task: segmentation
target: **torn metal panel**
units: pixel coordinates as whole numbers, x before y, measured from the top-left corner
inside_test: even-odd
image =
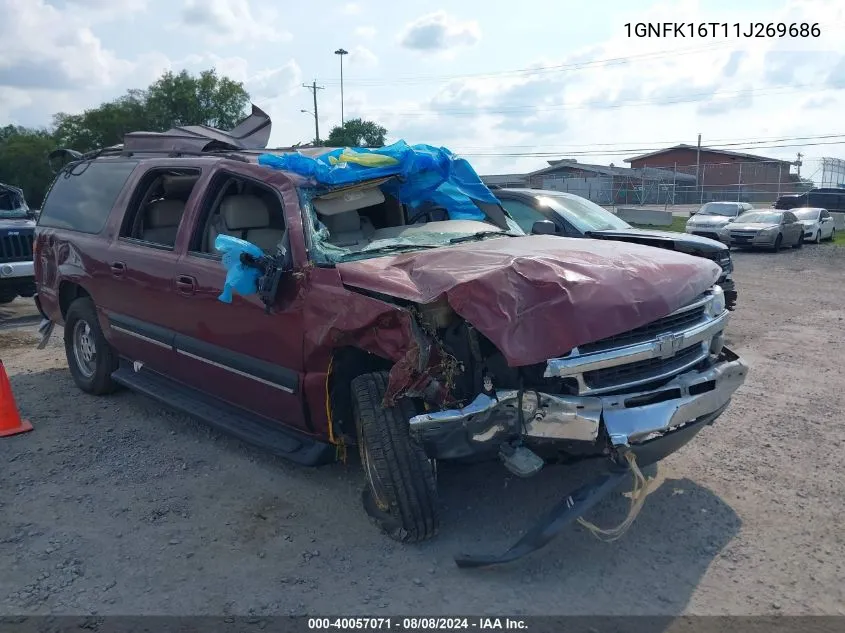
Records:
[[[124,134],[123,152],[153,152],[198,153],[215,149],[250,150],[265,148],[270,136],[272,125],[269,115],[253,104],[252,112],[234,128],[228,132],[204,125],[178,126],[164,132],[146,132],[140,131]]]

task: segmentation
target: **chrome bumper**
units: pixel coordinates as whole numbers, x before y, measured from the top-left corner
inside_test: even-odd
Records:
[[[34,277],[34,265],[33,261],[22,261],[20,262],[16,262],[0,263],[0,279],[23,278],[30,277]]]
[[[410,419],[411,434],[424,444],[449,436],[464,435],[468,445],[483,446],[520,435],[527,439],[596,443],[599,438],[600,425],[603,420],[611,445],[619,447],[641,443],[723,409],[744,381],[747,373],[747,365],[726,348],[718,360],[709,370],[685,372],[656,390],[620,395],[590,396],[562,396],[524,391],[522,403],[524,427],[520,433],[518,411],[519,392],[514,390],[498,391],[493,397],[481,393],[465,408],[420,414]]]

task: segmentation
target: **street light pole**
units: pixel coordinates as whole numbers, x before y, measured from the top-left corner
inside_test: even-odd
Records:
[[[341,127],[343,127],[345,121],[344,116],[344,96],[343,73],[343,56],[348,54],[348,51],[342,48],[340,48],[333,52],[340,57],[340,75],[341,97]]]

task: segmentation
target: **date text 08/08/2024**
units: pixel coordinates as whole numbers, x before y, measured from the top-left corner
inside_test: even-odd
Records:
[[[461,630],[526,630],[528,627],[525,620],[517,618],[489,617],[468,618],[464,617],[407,617],[401,618],[379,617],[334,617],[330,618],[308,618],[308,630],[361,629],[373,630],[420,631]]]
[[[628,23],[624,25],[628,37],[647,38],[704,38],[711,37],[780,38],[784,37],[799,38],[816,38],[821,36],[821,30],[818,23],[731,23],[705,22],[699,23],[649,22],[647,23]]]

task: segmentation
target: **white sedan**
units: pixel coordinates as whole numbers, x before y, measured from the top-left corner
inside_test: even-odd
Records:
[[[818,244],[823,240],[832,240],[835,236],[834,219],[826,209],[820,208],[805,207],[791,209],[792,212],[803,226],[804,234],[804,241],[810,241]]]

